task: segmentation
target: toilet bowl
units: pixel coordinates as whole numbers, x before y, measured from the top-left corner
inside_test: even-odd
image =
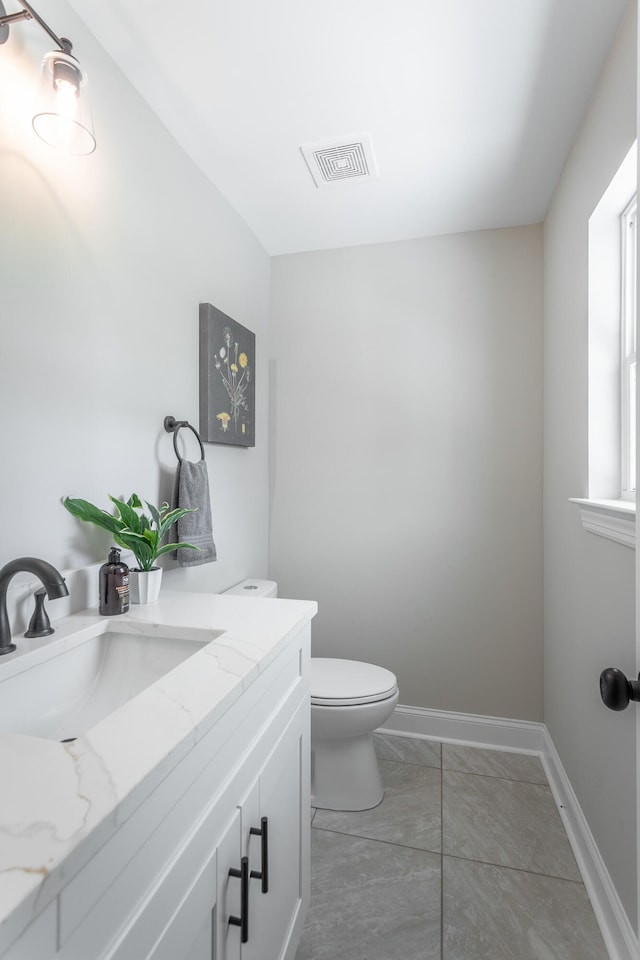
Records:
[[[311,657],[311,805],[324,809],[352,811],[369,809],[379,804],[385,795],[373,744],[372,732],[389,718],[399,699],[396,676],[390,671],[370,663],[341,659]],[[244,580],[223,592],[234,596],[272,598],[277,597],[277,583],[269,580]]]
[[[399,694],[395,674],[384,668],[365,662],[327,658],[311,658],[311,801],[313,806],[325,809],[350,811],[370,809],[380,803],[385,794],[373,743],[372,732],[388,719],[398,702]]]

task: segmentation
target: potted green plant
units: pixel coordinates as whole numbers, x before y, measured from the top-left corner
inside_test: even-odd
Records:
[[[67,497],[62,501],[65,508],[75,517],[109,531],[118,546],[133,551],[138,567],[130,569],[130,593],[132,602],[143,603],[157,599],[163,569],[155,564],[161,555],[177,549],[199,549],[191,543],[162,543],[171,526],[187,513],[195,511],[182,508],[172,509],[167,502],[157,507],[145,501],[148,514],[144,510],[144,504],[134,492],[126,502],[109,494],[110,499],[117,509],[117,515],[110,514],[85,500]]]

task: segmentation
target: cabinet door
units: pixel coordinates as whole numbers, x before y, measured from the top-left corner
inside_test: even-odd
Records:
[[[74,947],[72,939],[56,956],[63,960],[100,956],[104,960],[211,960],[213,945],[212,914],[217,898],[217,849],[209,846],[201,831],[185,845],[166,871],[159,878],[143,904],[134,911],[126,930],[116,933],[116,939],[107,953],[91,950],[86,944],[82,953]]]
[[[207,919],[184,960],[211,960],[213,953],[213,912],[212,910]]]
[[[239,871],[241,866],[242,849],[241,838],[241,821],[240,812],[237,808],[217,847],[217,898],[215,912],[215,960],[241,960],[241,928],[237,925],[229,922],[232,917],[241,918],[241,879],[231,874],[230,871]]]
[[[306,747],[302,720],[303,713],[300,709],[294,716],[267,760],[259,776],[259,818],[255,814],[254,791],[248,798],[243,810],[243,838],[249,834],[249,859],[251,871],[261,873],[264,867],[262,856],[262,836],[249,833],[251,827],[259,830],[262,816],[267,818],[268,836],[268,892],[262,893],[262,879],[250,879],[250,934],[248,942],[242,945],[242,960],[278,960],[289,956],[289,941],[298,917],[302,919],[304,892],[304,870],[301,866],[301,858],[306,848],[302,833],[309,828],[309,812],[301,810],[305,793],[303,775],[304,768],[303,751]]]
[[[186,955],[185,960],[212,960],[213,952],[213,910],[208,916],[206,921],[192,946]]]

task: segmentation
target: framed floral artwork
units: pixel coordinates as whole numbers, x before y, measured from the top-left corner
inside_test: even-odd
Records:
[[[255,445],[255,334],[210,304],[201,302],[199,309],[200,433],[204,441],[249,447]]]

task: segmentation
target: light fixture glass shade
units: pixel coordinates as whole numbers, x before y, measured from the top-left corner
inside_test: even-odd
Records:
[[[32,124],[35,131],[43,141],[60,151],[75,155],[85,155],[95,151],[96,144],[87,93],[87,77],[74,57],[61,51],[51,51],[45,55],[42,62],[39,92]]]

